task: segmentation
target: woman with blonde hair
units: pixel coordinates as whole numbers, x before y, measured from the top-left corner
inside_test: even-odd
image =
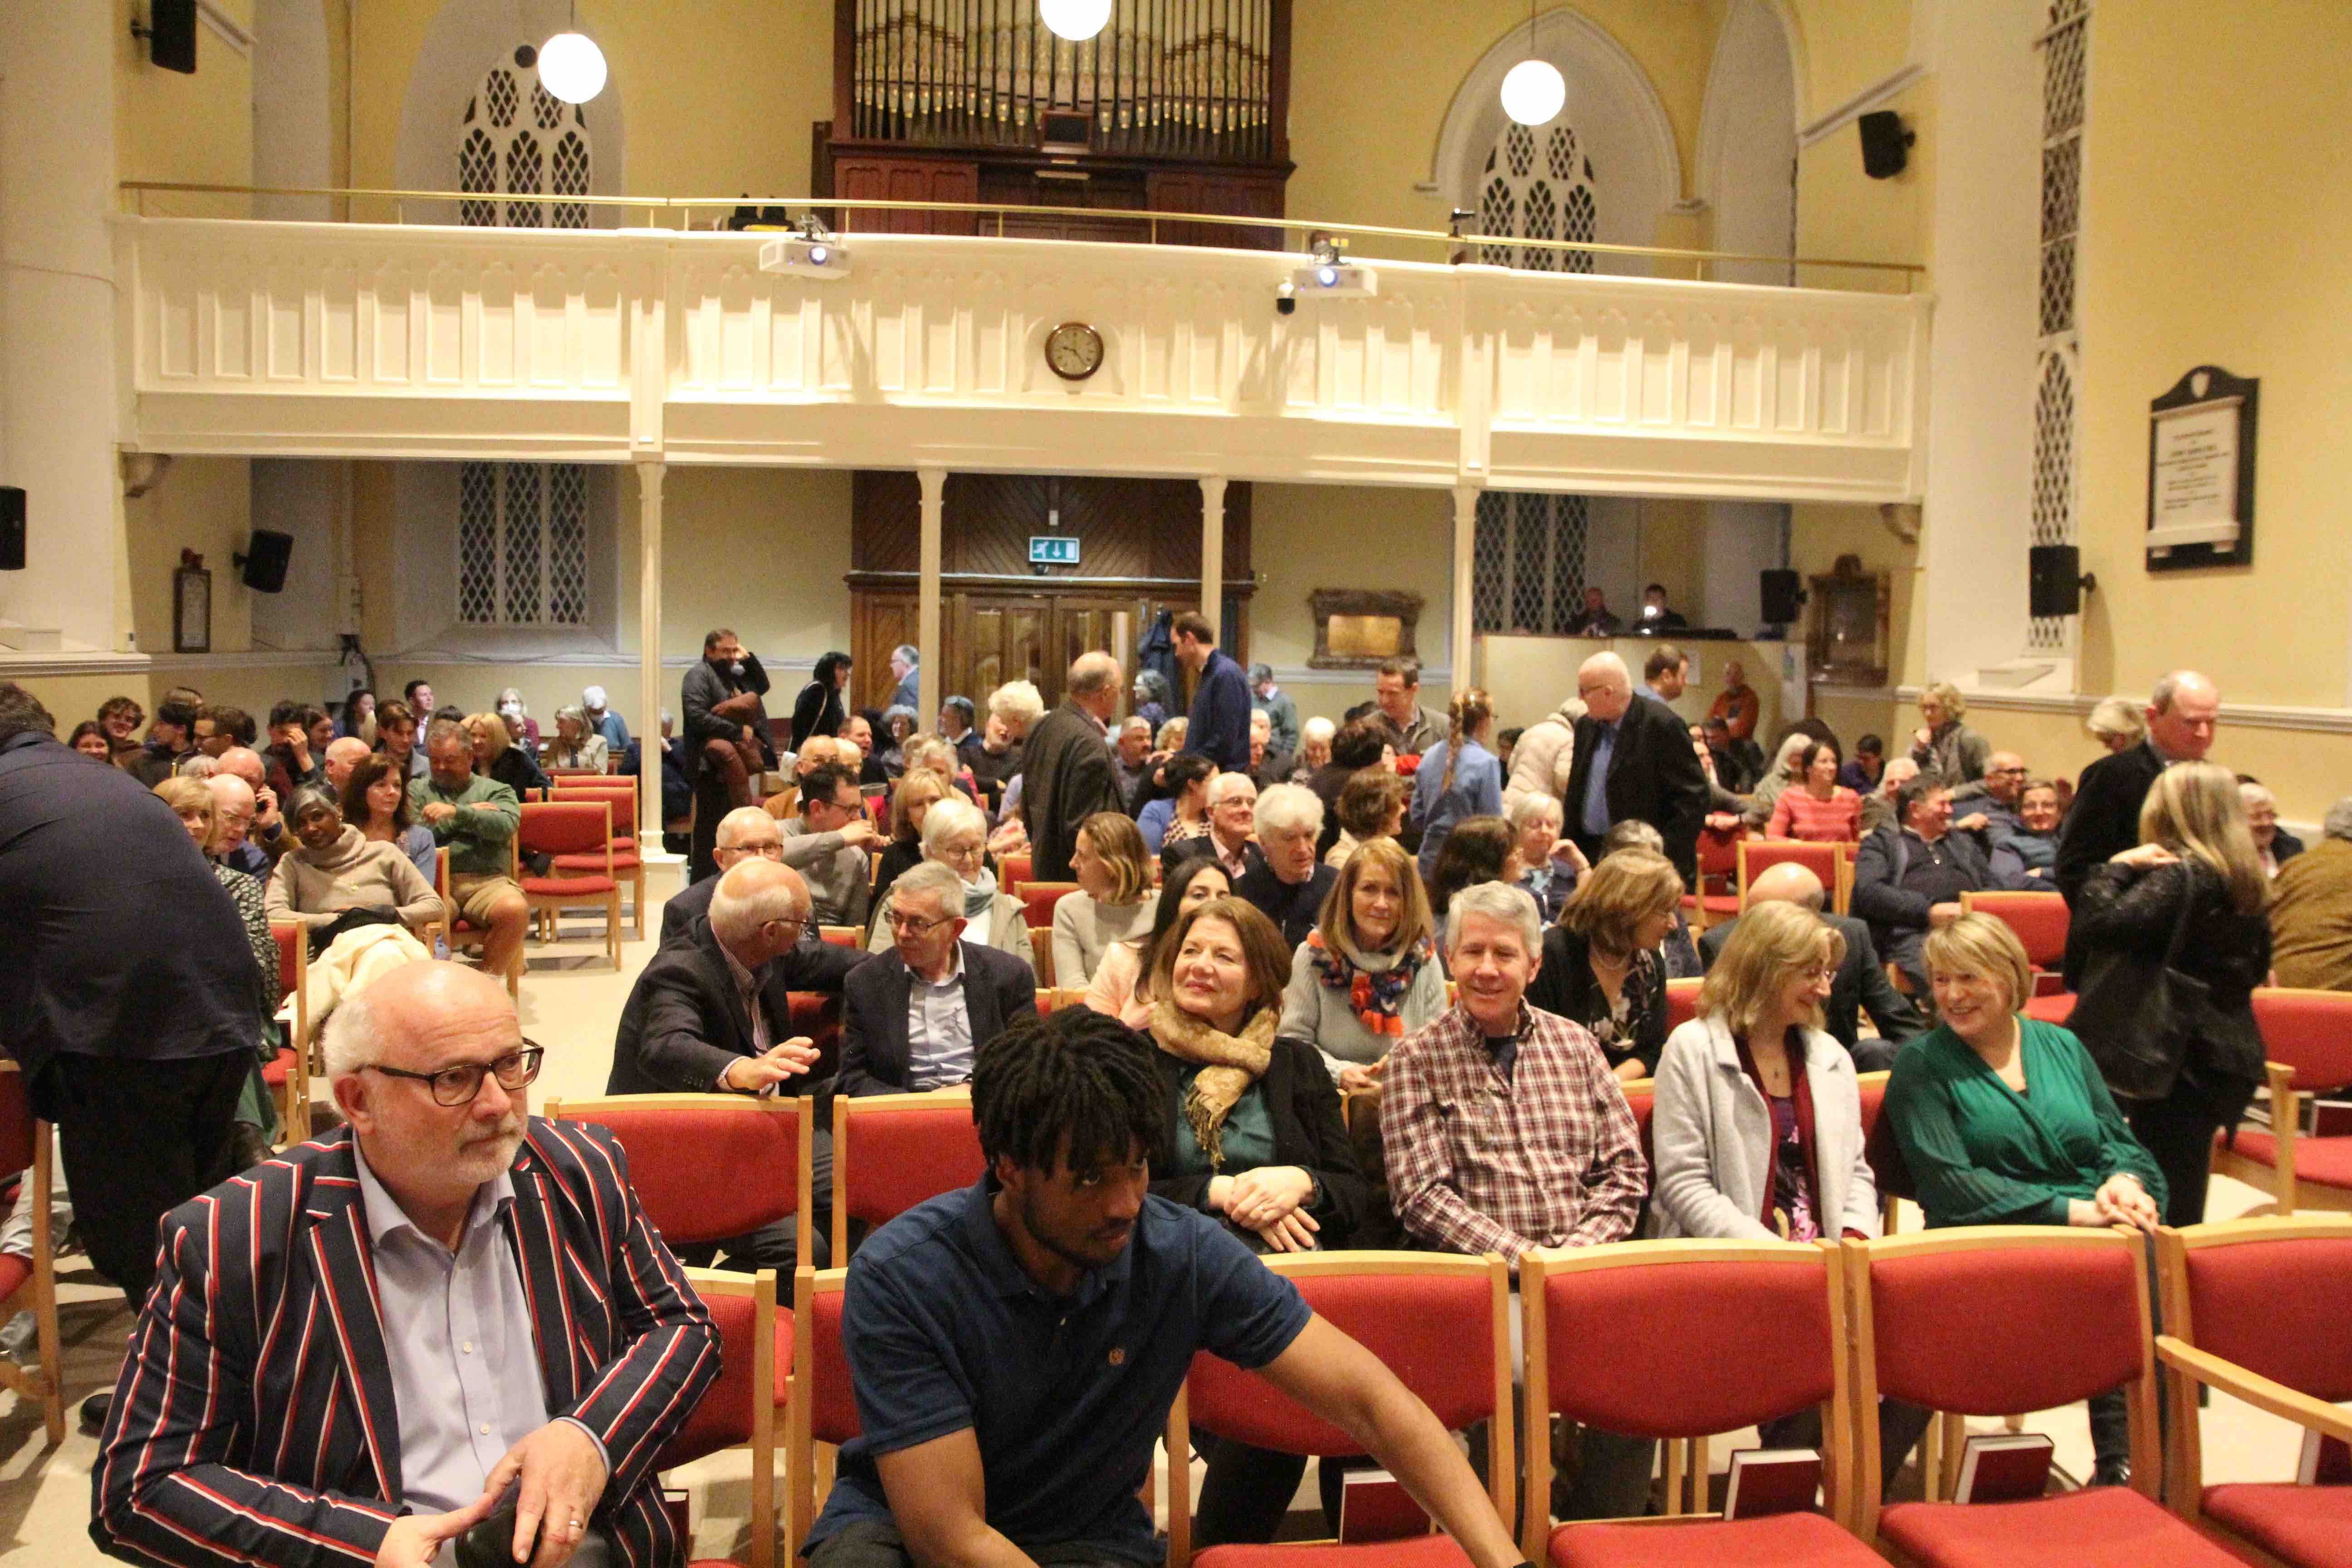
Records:
[[[2159,962],[2206,984],[2207,992],[2169,1092],[2125,1103],[2134,1134],[2158,1162],[2169,1193],[2165,1219],[2175,1226],[2201,1223],[2214,1133],[2235,1125],[2263,1074],[2263,1043],[2251,1009],[2251,990],[2265,983],[2271,964],[2270,882],[2254,846],[2235,777],[2221,766],[2200,762],[2179,763],[2161,773],[2145,798],[2139,816],[2140,843],[2095,869],[2075,895],[2070,934],[2084,967],[2084,990],[2093,987],[2104,958],[2122,958],[2136,974]],[[2095,1009],[2084,1021],[2084,1042],[2096,1060],[2126,1045],[2094,1033]]]
[[[1968,706],[1964,695],[1950,681],[1935,681],[1924,688],[1918,703],[1924,724],[1916,732],[1911,755],[1921,770],[1952,790],[1983,777],[1990,753],[1990,742],[1962,721]]]
[[[496,713],[468,714],[462,722],[474,751],[475,772],[509,787],[519,798],[539,798],[525,792],[549,789],[550,782],[534,759],[514,743],[505,721]]]
[[[905,773],[892,789],[888,841],[880,855],[871,902],[877,923],[889,887],[901,873],[921,861],[920,830],[929,807],[951,795],[950,785],[938,773],[919,767]]]
[[[1666,1038],[1665,966],[1661,946],[1675,920],[1682,892],[1680,875],[1664,854],[1630,847],[1602,857],[1567,901],[1558,924],[1544,935],[1539,969],[1525,993],[1528,1004],[1568,1019],[1591,1033],[1618,1079],[1629,1082],[1653,1077]]]
[[[2097,700],[2085,721],[2085,728],[2111,753],[2127,751],[2146,739],[2147,725],[2143,709],[2130,699],[2112,695]]]
[[[1360,846],[1341,869],[1320,906],[1317,925],[1292,955],[1281,1016],[1280,1034],[1313,1043],[1340,1093],[1374,1088],[1387,1055],[1401,1040],[1444,1014],[1447,1005],[1442,966],[1436,962],[1432,913],[1413,861],[1394,839],[1378,837]]]
[[[1169,719],[1160,724],[1155,738],[1155,751],[1171,755],[1181,752],[1189,732],[1189,717],[1182,714]]]
[[[1455,822],[1473,816],[1497,816],[1502,814],[1502,770],[1495,752],[1492,703],[1486,690],[1471,687],[1454,694],[1448,705],[1448,736],[1424,752],[1413,779],[1412,818],[1422,832],[1417,865],[1423,878],[1433,875],[1445,838]]]
[[[603,773],[607,768],[610,754],[608,743],[601,733],[589,727],[584,709],[573,703],[559,707],[555,713],[558,733],[548,757],[549,765],[568,770],[584,770]]]
[[[1152,863],[1134,821],[1120,812],[1097,812],[1082,820],[1075,837],[1071,865],[1077,889],[1056,900],[1052,922],[1055,984],[1072,988],[1089,984],[1108,950],[1141,931],[1149,931],[1157,912],[1158,896],[1151,884]]]
[[[964,891],[963,917],[969,923],[966,938],[1017,957],[1034,972],[1035,963],[1022,901],[1000,890],[994,871],[985,858],[986,820],[978,807],[965,799],[950,796],[930,805],[924,815],[920,836],[922,859],[947,865],[962,880]],[[887,921],[875,920],[868,950],[878,953],[890,949],[894,936]]]

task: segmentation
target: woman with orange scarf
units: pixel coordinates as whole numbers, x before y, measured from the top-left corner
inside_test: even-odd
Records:
[[[1442,968],[1435,961],[1429,901],[1412,858],[1391,838],[1367,840],[1350,856],[1320,908],[1317,927],[1294,953],[1277,1033],[1313,1043],[1342,1095],[1374,1088],[1386,1056],[1402,1038],[1443,1015],[1447,1005]]]

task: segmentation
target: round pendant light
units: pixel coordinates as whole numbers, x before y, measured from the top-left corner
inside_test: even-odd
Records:
[[[1045,26],[1058,37],[1073,42],[1081,42],[1092,38],[1107,26],[1110,18],[1113,0],[1039,0],[1038,14]]]
[[[607,79],[607,64],[599,46],[591,38],[577,31],[565,31],[550,37],[539,51],[538,67],[540,81],[552,97],[568,103],[582,104],[593,100],[603,90]]]
[[[1500,96],[1506,113],[1514,121],[1527,126],[1542,126],[1557,117],[1564,107],[1567,88],[1561,73],[1547,61],[1530,58],[1513,67],[1502,83]]]

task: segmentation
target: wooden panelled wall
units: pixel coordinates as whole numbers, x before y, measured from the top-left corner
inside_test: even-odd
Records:
[[[996,685],[1016,678],[1033,679],[1049,705],[1059,701],[1067,666],[1084,651],[1111,650],[1132,675],[1135,643],[1162,607],[1179,613],[1198,608],[1202,492],[1195,481],[957,473],[947,480],[942,513],[942,691],[982,701]],[[860,471],[853,482],[853,691],[859,707],[879,707],[891,692],[887,657],[898,644],[916,642],[921,494],[911,472]],[[1247,605],[1254,589],[1250,560],[1251,487],[1237,481],[1227,488],[1223,552],[1227,609],[1222,645],[1237,658],[1247,658]],[[1052,533],[1077,538],[1082,558],[1076,567],[1030,567],[1029,537]]]

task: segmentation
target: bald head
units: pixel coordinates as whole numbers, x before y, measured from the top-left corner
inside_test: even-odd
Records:
[[[715,831],[716,847],[721,849],[754,847],[761,844],[780,841],[780,833],[775,819],[761,806],[746,806],[733,809],[721,818]]]
[[[755,970],[798,942],[811,908],[807,887],[797,870],[755,856],[740,862],[722,874],[710,904],[709,921],[714,937],[746,968]]]
[[[372,1065],[428,1071],[467,1056],[467,1044],[483,1038],[511,1050],[521,1043],[513,1005],[501,983],[470,965],[436,962],[417,962],[391,969],[341,1004],[331,1016],[321,1044],[329,1078],[347,1078]]]
[[[219,773],[232,774],[245,781],[250,788],[257,791],[263,787],[266,777],[264,765],[257,752],[248,747],[234,746],[221,752],[217,760]]]
[[[1632,702],[1632,682],[1627,665],[1614,652],[1602,652],[1589,657],[1579,668],[1579,696],[1584,702],[1590,716],[1604,723],[1613,723],[1623,716]]]
[[[366,742],[354,736],[346,736],[332,741],[324,752],[322,764],[328,784],[339,793],[343,789],[352,770],[360,761],[371,754],[371,749]]]
[[[841,750],[845,743],[831,737],[813,736],[804,741],[795,759],[796,775],[804,776],[818,765],[841,762]],[[854,746],[851,750],[851,766],[857,765]]]
[[[1791,902],[1818,914],[1824,906],[1824,887],[1813,871],[1799,863],[1783,862],[1773,865],[1750,879],[1748,902]]]
[[[213,797],[216,826],[214,852],[224,856],[247,842],[257,807],[253,789],[241,778],[226,772],[217,772],[205,782]]]

